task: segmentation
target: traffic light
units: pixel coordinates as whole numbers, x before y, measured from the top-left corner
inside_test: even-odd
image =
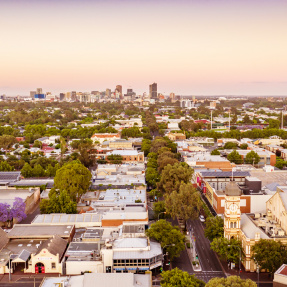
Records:
[[[196,253],[196,258],[198,261],[198,255]]]
[[[160,272],[164,271],[163,270],[162,266],[160,269]]]

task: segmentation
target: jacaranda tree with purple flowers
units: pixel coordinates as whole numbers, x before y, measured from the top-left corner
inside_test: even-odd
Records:
[[[13,205],[11,206],[7,203],[0,203],[0,222],[7,222],[8,226],[10,226],[13,220],[13,219],[17,219],[18,221],[19,222],[26,218],[25,209],[25,203],[22,198],[16,197],[14,203],[13,201]]]

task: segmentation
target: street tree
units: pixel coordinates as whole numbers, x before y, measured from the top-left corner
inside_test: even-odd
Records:
[[[73,161],[64,165],[64,166],[57,170],[56,175],[54,179],[54,187],[60,191],[65,190],[68,192],[72,200],[76,201],[85,193],[86,193],[91,183],[91,172],[82,164],[78,161]]]
[[[260,267],[260,269],[264,269],[269,271],[270,273],[274,273],[282,264],[287,263],[287,252],[282,243],[280,242],[275,241],[271,240],[261,239],[257,242],[256,242],[254,246],[252,246],[251,250],[254,255],[255,260],[257,261]]]
[[[220,153],[218,149],[214,149],[211,153],[211,155],[220,155]]]
[[[159,179],[159,174],[158,172],[155,168],[149,167],[146,170],[146,181],[147,185],[151,186],[151,187],[155,188],[157,183]]]
[[[210,240],[211,243],[215,238],[223,237],[224,233],[224,223],[223,219],[219,216],[215,216],[217,217],[208,217],[206,220],[206,227],[204,231],[204,235]]]
[[[250,164],[258,164],[260,160],[260,156],[254,151],[253,150],[248,153],[247,154],[245,158],[245,163]]]
[[[248,146],[248,144],[244,143],[243,142],[240,146],[240,149],[247,150]]]
[[[198,218],[202,203],[199,192],[194,187],[191,183],[186,184],[182,183],[179,189],[179,192],[175,191],[169,194],[164,194],[165,200],[166,210],[168,214],[169,214],[174,218],[178,217],[184,220],[193,219]]]
[[[107,156],[107,161],[108,159],[109,163],[114,164],[122,164],[123,158],[121,155],[116,154],[112,154]]]
[[[153,203],[153,207],[154,215],[155,219],[158,219],[159,214],[161,213],[167,212],[166,211],[165,202],[163,201],[157,201],[159,202],[155,202]],[[162,218],[164,218],[164,215],[162,214],[161,217]]]
[[[234,142],[227,142],[226,144],[225,142],[224,149],[236,149],[238,146],[238,144]]]
[[[159,173],[164,169],[164,167],[168,165],[168,164],[173,165],[179,162],[176,157],[176,154],[173,153],[169,151],[166,151],[160,154],[159,155],[157,160],[157,164]]]
[[[184,250],[185,246],[185,236],[182,234],[177,226],[172,226],[171,223],[170,223],[165,220],[161,219],[156,222],[152,224],[148,230],[146,230],[146,234],[147,236],[156,240],[160,243],[162,248],[164,248],[164,251],[168,252],[169,256],[171,260],[175,257],[181,256],[180,255],[181,251]]]
[[[228,276],[227,278],[223,278],[215,277],[209,280],[205,287],[247,287],[255,287],[257,286],[256,282],[255,282],[250,279],[242,279],[238,276]]]
[[[168,271],[164,271],[161,275],[161,286],[164,287],[204,287],[206,283],[198,279],[193,275],[191,275],[187,272],[181,270],[176,267],[176,268],[173,269]]]
[[[69,192],[65,190],[60,191],[53,188],[53,189],[50,190],[49,195],[49,199],[43,199],[40,204],[40,208],[41,214],[60,213],[73,214],[77,213],[77,203],[71,199]]]
[[[220,257],[220,258],[228,260],[235,263],[236,265],[238,262],[240,257],[240,253],[239,248],[241,249],[241,257],[244,254],[242,249],[241,242],[242,241],[233,238],[231,239],[230,240],[224,237],[216,237],[218,238],[214,238],[210,245],[212,250],[216,252]]]
[[[185,163],[180,162],[182,163],[176,163],[173,165],[168,164],[162,171],[160,180],[157,186],[159,190],[165,193],[170,193],[174,191],[178,192],[180,187],[182,183],[189,183],[192,177],[193,173],[193,169]]]
[[[228,154],[227,159],[231,162],[237,164],[242,164],[243,162],[243,160],[240,154],[235,150],[232,151],[232,152]]]

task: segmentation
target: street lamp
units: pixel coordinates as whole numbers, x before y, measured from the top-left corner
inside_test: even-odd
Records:
[[[241,248],[239,246],[235,245],[228,245],[228,247],[232,247],[231,246],[238,248],[240,252],[239,261],[239,275],[240,277],[240,272],[241,268],[240,270],[241,258]]]
[[[257,270],[256,270],[258,274],[258,275],[257,282],[258,280],[257,285],[259,287],[260,285],[259,277],[260,275],[260,270],[258,262],[255,258],[255,256],[253,259],[256,264],[257,269],[256,267]]]
[[[9,281],[11,281],[11,251],[9,254],[9,263],[8,261],[9,265],[8,264],[9,267]]]
[[[166,214],[166,212],[160,212],[158,215],[158,221],[159,219],[160,214]]]

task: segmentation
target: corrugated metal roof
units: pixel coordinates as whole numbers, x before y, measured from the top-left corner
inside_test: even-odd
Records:
[[[223,172],[217,171],[203,171],[201,172],[202,176],[207,177],[213,176],[214,177],[232,177],[232,172],[230,171],[221,171]],[[234,171],[233,174],[233,176],[238,177],[245,177],[250,176],[250,173],[247,171]]]
[[[242,213],[240,222],[241,226],[241,229],[246,236],[247,238],[254,239],[255,237],[255,233],[260,233],[260,238],[263,239],[269,239],[268,235],[262,231],[259,227],[256,226],[248,216],[249,215],[243,214]]]

